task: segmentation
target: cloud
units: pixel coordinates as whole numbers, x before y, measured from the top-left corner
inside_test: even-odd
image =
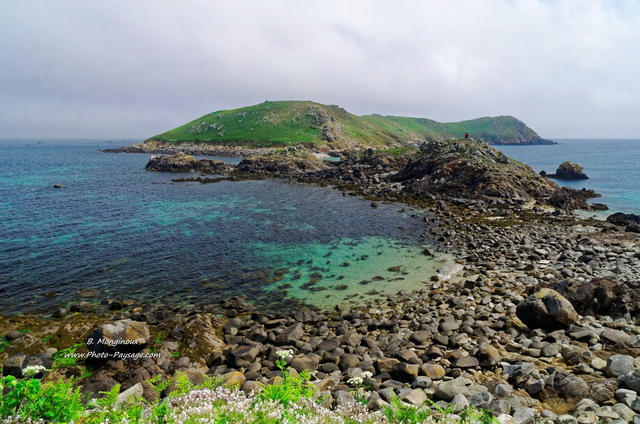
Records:
[[[357,114],[376,113],[426,117],[447,122],[491,115],[510,114],[523,120],[545,137],[633,137],[637,135],[640,91],[636,48],[640,43],[640,6],[635,1],[513,0],[457,0],[449,2],[408,0],[402,2],[329,0],[300,2],[288,0],[231,2],[199,0],[177,3],[164,0],[113,1],[100,3],[71,0],[52,2],[0,0],[0,58],[0,137],[149,137],[212,111],[239,107],[267,100],[304,99],[340,105]]]

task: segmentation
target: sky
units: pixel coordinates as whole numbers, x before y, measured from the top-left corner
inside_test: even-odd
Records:
[[[149,138],[213,111],[238,108],[272,100],[306,100],[339,105],[355,115],[380,114],[430,118],[444,123],[489,116],[512,115],[524,122],[544,138],[640,138],[640,0],[249,0],[111,0],[98,2],[83,0],[0,0],[0,138]]]

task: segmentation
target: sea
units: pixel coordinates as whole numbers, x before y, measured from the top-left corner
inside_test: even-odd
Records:
[[[452,272],[446,267],[453,266],[446,253],[430,257],[422,253],[432,244],[422,235],[427,228],[425,212],[395,203],[373,202],[330,188],[272,179],[210,183],[175,182],[171,180],[195,175],[151,172],[144,171],[150,155],[105,153],[101,149],[133,144],[138,140],[1,140],[0,151],[0,314],[45,313],[85,300],[97,305],[109,299],[129,299],[145,305],[219,305],[222,300],[241,295],[264,311],[279,312],[297,306],[311,305],[324,309],[357,304],[374,304],[384,297],[423,287],[434,274]],[[218,158],[236,164],[240,158]]]
[[[640,139],[551,139],[559,144],[553,145],[511,146],[493,146],[501,150],[505,155],[530,166],[537,172],[544,170],[548,173],[554,173],[560,164],[566,161],[571,161],[583,167],[583,172],[590,178],[586,180],[570,181],[553,180],[560,185],[580,189],[584,188],[593,190],[602,196],[590,200],[591,203],[602,203],[608,206],[610,210],[599,212],[588,212],[587,215],[602,219],[611,214],[617,212],[640,214]]]
[[[240,295],[262,310],[274,313],[308,305],[323,309],[377,303],[386,297],[425,286],[434,275],[446,276],[458,270],[449,255],[438,252],[434,258],[423,253],[433,242],[425,237],[427,213],[398,203],[372,202],[332,188],[278,180],[222,181],[210,184],[171,181],[194,175],[145,172],[149,154],[105,154],[101,149],[133,144],[141,140],[0,140],[0,316],[22,313],[48,313],[82,300],[99,305],[109,299],[130,299],[141,305],[218,305],[225,299]],[[640,214],[640,167],[640,140],[555,140],[560,144],[544,146],[499,146],[504,153],[539,170],[554,172],[559,164],[568,160],[581,164],[590,180],[559,183],[579,189],[585,187],[602,194],[596,201],[609,205],[609,214],[618,211]],[[240,158],[217,158],[235,164]]]

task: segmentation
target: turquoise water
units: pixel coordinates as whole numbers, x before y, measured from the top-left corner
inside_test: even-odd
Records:
[[[592,202],[603,203],[609,206],[609,210],[598,215],[606,215],[616,212],[620,212],[640,214],[640,139],[553,139],[560,144],[554,145],[528,146],[495,146],[508,156],[529,165],[537,172],[544,170],[548,173],[554,173],[559,165],[565,161],[571,161],[584,167],[584,172],[589,178],[588,180],[572,181],[566,181],[554,180],[562,186],[568,186],[578,189],[584,188],[593,189],[603,197],[593,199]]]
[[[391,294],[420,286],[445,265],[442,257],[431,259],[420,253],[430,242],[420,237],[425,230],[422,213],[398,204],[382,204],[373,209],[368,201],[344,195],[334,189],[273,180],[222,182],[211,184],[171,182],[186,175],[144,172],[148,154],[108,154],[97,149],[132,144],[130,140],[111,144],[104,141],[4,141],[0,142],[0,271],[0,313],[48,311],[76,300],[102,301],[107,298],[132,298],[140,303],[217,304],[226,297],[243,295],[262,308],[275,311],[306,303],[322,306],[376,301],[377,293]],[[81,298],[79,289],[92,289],[93,297]]]

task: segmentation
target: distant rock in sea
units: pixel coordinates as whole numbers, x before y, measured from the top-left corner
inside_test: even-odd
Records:
[[[563,180],[581,180],[590,178],[583,172],[583,167],[570,161],[566,161],[559,166],[554,174],[547,174],[544,170],[540,172],[540,175],[545,176],[549,178],[553,178]]]

